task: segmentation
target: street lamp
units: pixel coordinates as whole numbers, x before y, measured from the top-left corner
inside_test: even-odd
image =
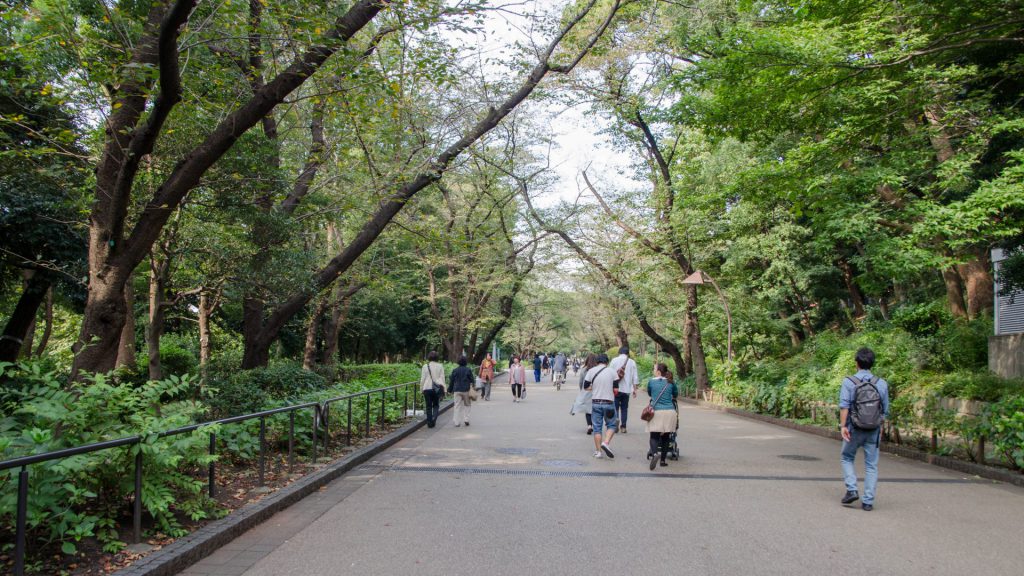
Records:
[[[730,367],[733,356],[732,348],[731,327],[731,316],[726,298],[715,281],[706,273],[701,270],[697,270],[681,282],[687,285],[702,285],[709,283],[714,287],[722,301],[726,316],[727,322],[727,360]]]

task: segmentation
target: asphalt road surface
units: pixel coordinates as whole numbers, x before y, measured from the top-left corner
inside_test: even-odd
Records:
[[[630,404],[630,433],[613,438],[614,459],[595,459],[582,415],[569,416],[575,385],[556,391],[548,382],[530,385],[527,401],[513,404],[508,386],[496,385],[491,401],[473,404],[470,427],[455,428],[448,410],[434,430],[424,428],[312,497],[281,513],[183,573],[188,576],[405,575],[537,576],[542,575],[915,575],[1024,575],[1024,489],[986,481],[883,454],[875,509],[870,513],[838,503],[844,492],[839,463],[839,442],[688,405],[682,407],[680,435],[681,460],[649,472],[645,456],[648,438],[638,414],[647,400],[644,392]]]

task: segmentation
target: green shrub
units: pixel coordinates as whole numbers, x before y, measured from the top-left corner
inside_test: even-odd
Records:
[[[207,454],[207,430],[160,439],[153,433],[192,424],[205,407],[187,398],[194,394],[194,381],[173,376],[163,381],[138,384],[98,374],[81,383],[65,383],[52,372],[43,372],[38,364],[0,364],[0,376],[11,376],[21,387],[7,390],[0,413],[0,451],[5,459],[27,454],[39,453],[141,434],[146,440],[132,447],[110,449],[29,466],[30,482],[28,526],[34,542],[59,542],[64,553],[75,553],[76,543],[86,538],[97,538],[109,552],[124,546],[117,539],[116,520],[124,516],[134,488],[131,478],[136,453],[143,453],[143,508],[151,514],[159,531],[172,535],[184,534],[176,516],[182,513],[199,520],[216,511],[216,505],[205,496],[204,483],[192,474],[215,459]],[[0,528],[13,532],[16,495],[12,489],[0,493]],[[0,485],[14,486],[14,470],[0,471]]]
[[[955,321],[946,323],[941,327],[936,335],[936,356],[941,360],[943,368],[953,370],[986,370],[988,361],[988,337],[992,332],[992,319],[987,316],[969,322],[965,321]]]
[[[989,438],[996,450],[1005,458],[1012,468],[1019,470],[1024,470],[1024,396],[1013,396],[988,405],[981,418],[980,432]]]
[[[918,335],[935,335],[941,327],[951,322],[953,318],[942,300],[936,300],[931,302],[913,305],[901,306],[893,310],[891,320],[893,325],[902,329],[907,332]]]
[[[990,402],[997,401],[1005,396],[1024,393],[1024,379],[1004,379],[988,371],[980,372],[957,371],[946,375],[942,380],[940,391],[943,396]]]

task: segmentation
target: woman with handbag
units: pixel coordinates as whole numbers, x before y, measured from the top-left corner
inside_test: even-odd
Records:
[[[471,404],[475,397],[475,378],[472,372],[467,366],[467,360],[465,356],[460,356],[457,362],[458,366],[453,371],[450,376],[450,385],[454,398],[454,413],[455,427],[459,427],[463,424],[469,426]]]
[[[509,380],[512,390],[514,403],[519,402],[525,389],[526,377],[525,369],[518,356],[514,356],[509,369]]]
[[[424,411],[429,429],[435,427],[440,401],[446,395],[445,383],[444,366],[438,362],[439,356],[436,351],[431,351],[428,355],[428,362],[421,368],[421,389],[425,402]]]
[[[670,446],[671,434],[676,431],[678,414],[677,414],[674,401],[678,396],[678,389],[673,380],[672,374],[665,363],[657,363],[654,369],[654,375],[647,384],[647,390],[652,402],[642,411],[641,419],[646,421],[646,428],[650,435],[650,445],[648,456],[650,469],[654,470],[658,462],[656,455],[660,450],[660,466],[667,466],[667,456]]]

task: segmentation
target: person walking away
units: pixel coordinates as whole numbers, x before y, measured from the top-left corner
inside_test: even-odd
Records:
[[[541,379],[542,360],[540,354],[536,352],[533,362],[534,373],[535,379],[535,383],[539,383]]]
[[[629,357],[630,350],[626,345],[619,348],[619,354],[608,366],[618,380],[618,391],[614,400],[619,422],[619,432],[627,434],[627,426],[629,402],[631,395],[634,399],[637,394],[636,390],[639,384],[639,377],[636,362]]]
[[[846,492],[840,503],[847,505],[858,500],[857,479],[854,464],[857,449],[863,449],[865,469],[864,490],[862,510],[873,511],[878,474],[879,446],[883,422],[889,413],[888,383],[870,372],[875,360],[875,353],[869,348],[862,348],[855,353],[855,361],[858,371],[853,375],[843,379],[840,391],[840,428],[843,440],[841,460]]]
[[[541,357],[542,361],[542,378],[546,376],[550,373],[550,357],[547,353],[543,353]]]
[[[525,367],[522,365],[521,360],[518,356],[514,356],[509,369],[509,380],[512,390],[514,403],[520,402],[522,391],[526,383],[526,374]]]
[[[481,362],[479,375],[484,385],[481,395],[484,400],[489,401],[495,372],[496,363],[493,359],[491,353],[487,353],[485,359]]]
[[[660,450],[660,466],[667,466],[667,455],[669,451],[671,435],[677,428],[678,416],[675,405],[675,401],[678,397],[678,388],[674,382],[672,374],[664,363],[659,363],[655,365],[653,377],[647,382],[647,389],[654,412],[653,416],[646,424],[646,428],[650,436],[650,446],[648,456],[650,469],[654,470],[657,463],[656,455]]]
[[[424,409],[428,428],[435,427],[438,414],[440,401],[445,395],[445,385],[444,366],[437,361],[439,357],[437,351],[431,351],[428,355],[428,361],[421,369],[421,389],[425,403]]]
[[[602,353],[596,359],[597,364],[586,373],[585,386],[588,382],[592,391],[592,421],[594,436],[595,458],[602,458],[602,452],[609,458],[615,458],[609,444],[618,428],[614,399],[618,388],[614,372],[609,368],[607,355]]]
[[[582,411],[585,415],[587,426],[587,436],[593,433],[592,419],[592,392],[590,383],[585,381],[587,371],[596,365],[597,354],[589,353],[583,365],[583,370],[579,371],[578,387],[579,385],[579,392],[571,411],[572,415]]]
[[[458,366],[453,370],[450,376],[450,387],[455,399],[454,402],[454,413],[455,427],[459,427],[463,424],[469,427],[470,421],[470,413],[472,400],[471,395],[471,390],[475,383],[475,378],[472,372],[467,366],[467,360],[465,356],[460,356],[457,362]]]

